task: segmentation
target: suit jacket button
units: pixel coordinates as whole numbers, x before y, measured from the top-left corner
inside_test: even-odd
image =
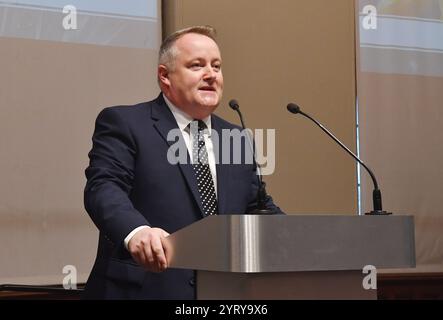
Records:
[[[189,283],[193,288],[195,285],[195,278],[191,278],[189,281]]]

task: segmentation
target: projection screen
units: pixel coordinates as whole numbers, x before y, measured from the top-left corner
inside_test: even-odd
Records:
[[[441,166],[443,159],[443,149],[440,144],[443,139],[442,123],[443,79],[443,0],[358,0],[357,4],[359,20],[359,41],[357,50],[359,53],[358,88],[360,141],[360,155],[374,170],[378,178],[383,195],[384,209],[397,214],[414,214],[416,229],[416,243],[417,271],[443,272],[443,198],[440,193],[443,188],[443,173]],[[362,208],[364,212],[372,209],[372,184],[366,174],[362,171]]]
[[[132,104],[153,99],[159,92],[156,77],[157,55],[161,37],[160,0],[24,0],[14,1],[0,0],[0,144],[1,148],[0,165],[2,176],[0,184],[0,284],[61,284],[67,275],[75,270],[77,283],[85,282],[93,264],[97,246],[98,232],[83,207],[83,189],[86,181],[84,171],[87,165],[95,119],[102,108],[114,105]]]

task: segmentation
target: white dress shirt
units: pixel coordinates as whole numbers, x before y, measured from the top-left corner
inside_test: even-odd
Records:
[[[164,100],[171,111],[176,121],[181,132],[189,154],[192,164],[193,158],[192,146],[193,144],[193,138],[190,133],[189,125],[194,119],[177,107],[170,102],[164,94],[163,96]],[[217,195],[217,187],[216,166],[215,155],[211,138],[211,115],[201,120],[206,124],[208,130],[204,130],[204,135],[205,145],[207,150],[208,156],[208,162],[212,176],[216,195]],[[149,226],[145,225],[136,228],[128,234],[128,235],[124,240],[124,244],[127,250],[128,248],[128,243],[136,233],[140,230]]]

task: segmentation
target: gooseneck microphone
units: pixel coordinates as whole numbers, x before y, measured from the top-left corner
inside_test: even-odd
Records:
[[[293,103],[289,103],[287,106],[288,111],[294,114],[300,114],[314,122],[318,126],[330,137],[337,143],[349,154],[366,169],[371,177],[374,186],[373,195],[373,211],[364,214],[367,215],[387,215],[393,214],[382,210],[382,198],[380,189],[379,189],[377,181],[374,174],[371,169],[364,164],[358,157],[337,138],[327,129],[320,123],[309,115],[305,113],[301,110],[299,106]]]
[[[262,180],[261,169],[259,165],[256,160],[255,148],[250,140],[248,134],[248,140],[251,150],[253,153],[253,164],[255,169],[257,173],[258,185],[257,198],[257,208],[247,214],[259,214],[263,215],[267,214],[269,215],[275,213],[271,210],[267,209],[266,205],[266,201],[268,197],[265,187],[266,187],[266,183]],[[242,130],[246,130],[245,123],[237,100],[233,99],[229,101],[229,105],[232,109],[238,113],[242,126]]]

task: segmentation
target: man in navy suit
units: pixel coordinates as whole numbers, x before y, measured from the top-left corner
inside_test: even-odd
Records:
[[[93,139],[93,147],[89,154],[90,164],[86,170],[85,207],[91,218],[100,231],[97,257],[86,286],[84,298],[105,299],[195,299],[195,284],[194,271],[168,268],[168,262],[163,239],[171,233],[197,221],[209,214],[244,214],[256,207],[257,179],[254,165],[250,163],[235,164],[218,162],[215,157],[219,153],[210,133],[239,128],[212,114],[220,102],[223,89],[222,62],[214,31],[211,27],[192,27],[174,33],[165,40],[160,49],[158,71],[158,80],[162,93],[155,100],[133,106],[118,106],[104,109],[97,117]],[[168,140],[168,133],[179,130],[179,140],[188,152],[186,159],[192,162],[175,164],[168,160],[168,151],[175,142]],[[190,124],[198,124],[200,137],[198,153],[193,155],[194,138],[190,131]],[[207,163],[196,170],[195,157],[200,157],[200,150]],[[276,212],[281,212],[268,196],[266,206]]]

